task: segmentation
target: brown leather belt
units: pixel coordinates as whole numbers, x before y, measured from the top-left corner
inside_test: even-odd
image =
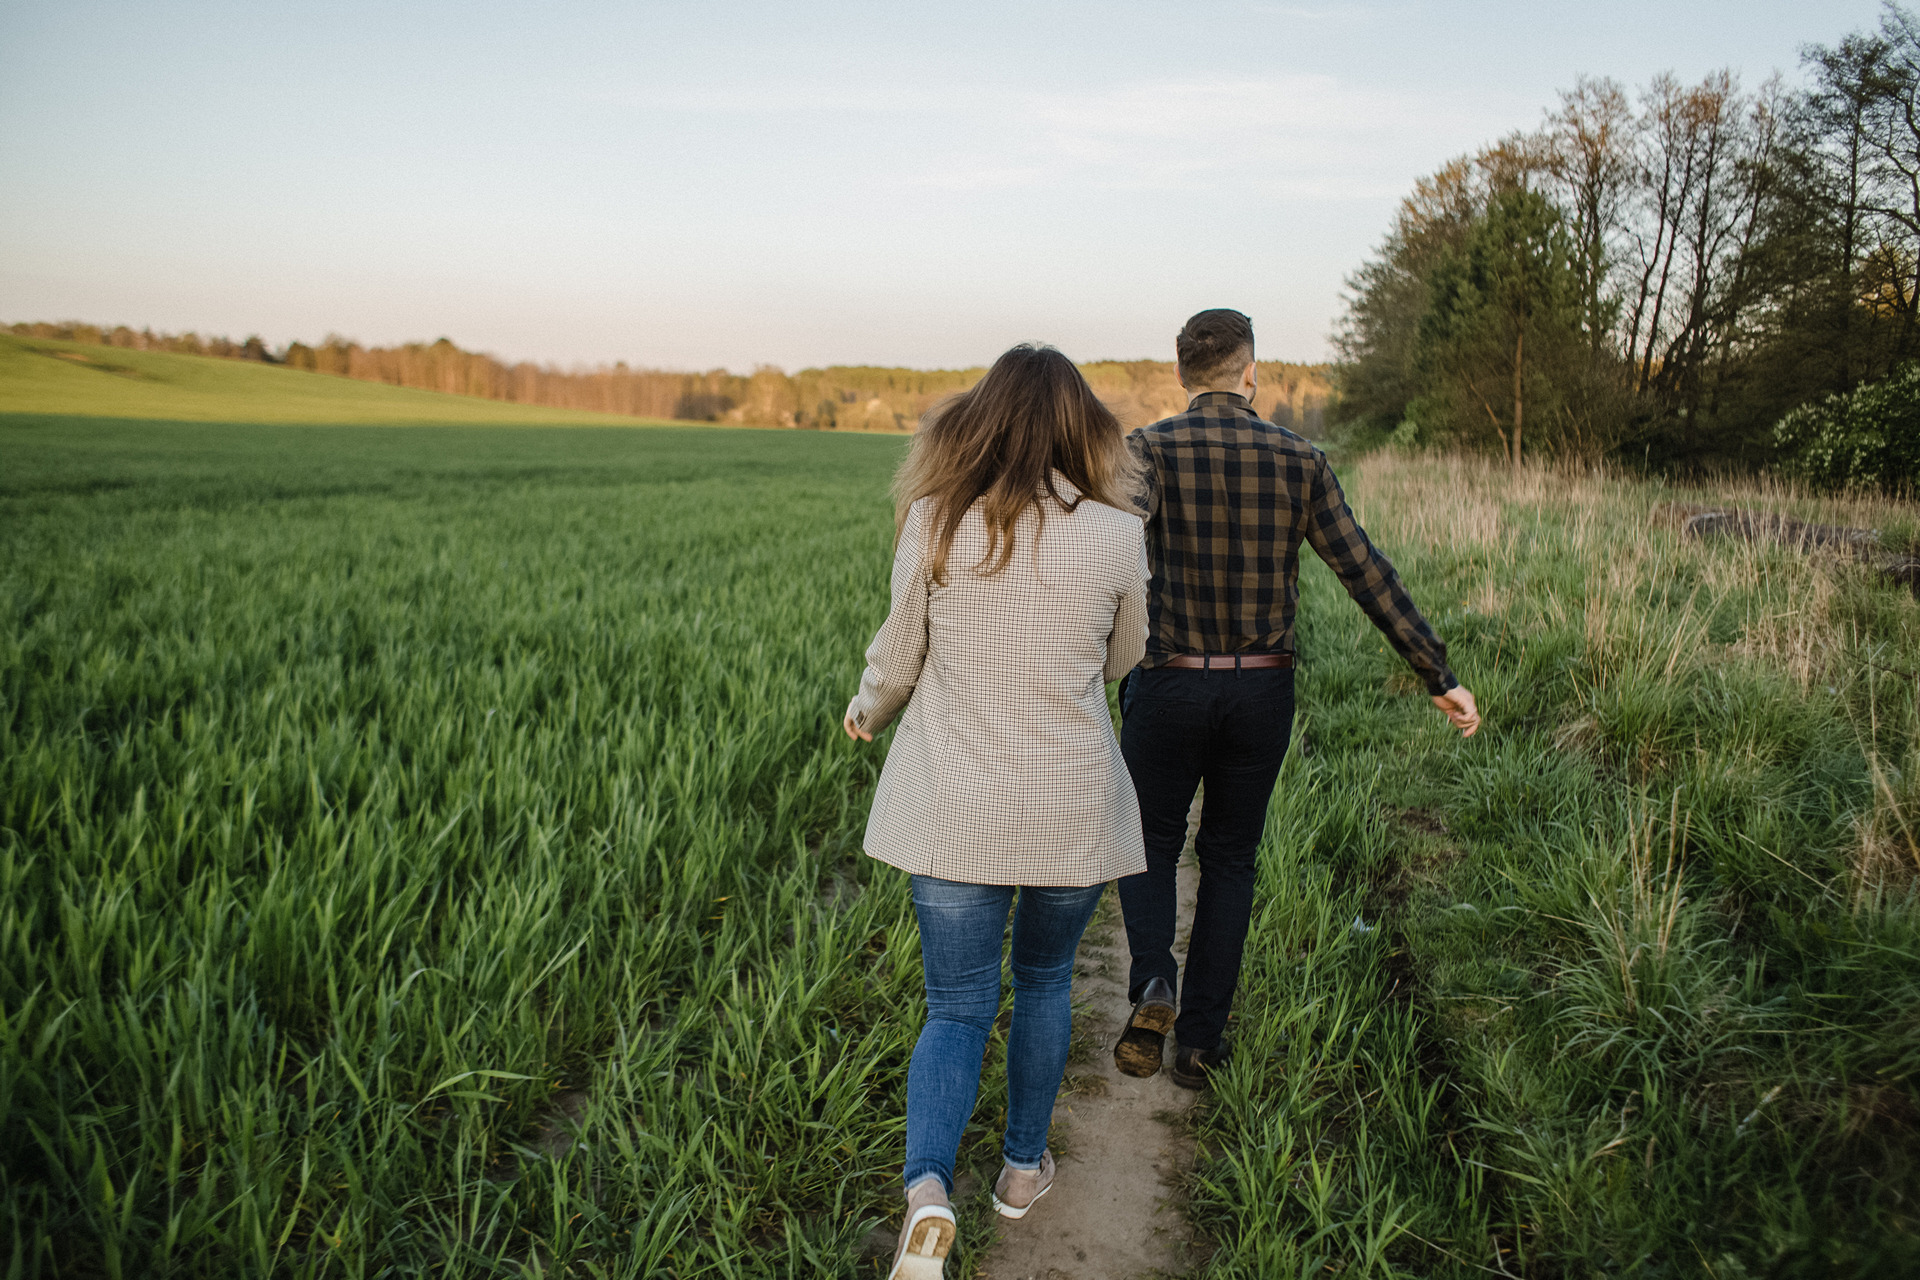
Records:
[[[1221,670],[1272,668],[1291,668],[1294,664],[1293,654],[1287,653],[1202,654],[1179,654],[1162,665],[1168,667],[1186,669]]]

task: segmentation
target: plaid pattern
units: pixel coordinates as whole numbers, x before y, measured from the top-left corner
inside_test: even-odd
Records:
[[[1304,540],[1333,569],[1349,593],[1436,696],[1458,685],[1446,662],[1446,651],[1413,602],[1393,567],[1356,521],[1321,450],[1292,433],[1256,417],[1246,399],[1234,393],[1210,392],[1198,396],[1187,411],[1132,433],[1129,443],[1145,465],[1145,488],[1140,500],[1154,572],[1149,601],[1149,641],[1143,665],[1153,668],[1182,653],[1293,652],[1300,547]]]
[[[864,843],[868,855],[912,873],[977,884],[1070,887],[1098,884],[1145,870],[1141,822],[1133,788],[1115,737],[1103,685],[1137,664],[1145,648],[1147,563],[1139,518],[1089,501],[1069,513],[1048,499],[1044,526],[1031,509],[1016,528],[1016,553],[1003,571],[986,577],[970,572],[986,549],[986,525],[975,511],[963,517],[950,552],[945,585],[931,582],[932,500],[924,499],[911,508],[894,558],[891,612],[869,649],[859,692],[847,710],[858,725],[876,734],[901,715],[872,805]]]

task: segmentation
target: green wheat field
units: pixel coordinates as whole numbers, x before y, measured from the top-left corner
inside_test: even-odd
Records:
[[[0,1265],[9,1276],[871,1277],[862,1242],[896,1208],[906,1062],[920,1022],[918,942],[902,877],[862,857],[858,839],[881,756],[838,732],[866,641],[884,613],[896,437],[656,426],[387,388],[260,366],[0,337]],[[1304,574],[1299,742],[1275,795],[1231,1070],[1194,1120],[1201,1156],[1183,1199],[1219,1277],[1897,1276],[1920,1270],[1920,604],[1863,569],[1761,545],[1687,543],[1648,518],[1659,502],[1706,495],[1614,476],[1381,453],[1341,461],[1354,503],[1431,615],[1488,722],[1462,743],[1322,568]],[[1911,534],[1912,507],[1745,488],[1739,500]],[[1001,1084],[990,1072],[962,1161],[990,1171]],[[974,1271],[993,1231],[983,1198],[963,1205],[956,1274]]]

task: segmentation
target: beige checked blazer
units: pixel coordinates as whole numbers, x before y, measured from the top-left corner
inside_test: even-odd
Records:
[[[892,573],[890,613],[868,650],[860,689],[847,710],[857,725],[877,734],[903,710],[871,809],[864,845],[870,856],[913,873],[970,883],[1086,887],[1146,869],[1137,801],[1112,728],[1104,686],[1136,665],[1145,650],[1147,568],[1142,520],[1132,514],[1084,500],[1071,512],[1045,497],[1046,517],[1031,509],[1017,525],[1015,554],[1004,570],[989,576],[971,571],[986,551],[986,524],[975,510],[963,517],[950,552],[944,586],[931,578],[932,499],[914,503],[901,533]],[[1070,500],[1077,493],[1058,476],[1055,482]]]

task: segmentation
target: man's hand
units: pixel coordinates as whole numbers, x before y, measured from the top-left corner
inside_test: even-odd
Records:
[[[1463,738],[1472,736],[1480,726],[1480,718],[1473,694],[1463,686],[1457,686],[1442,695],[1433,697],[1432,701],[1448,718],[1453,725],[1461,730]]]
[[[849,737],[863,741],[872,742],[873,735],[857,725],[850,712],[843,721],[843,728]],[[1469,696],[1469,705],[1471,705],[1471,700]]]

